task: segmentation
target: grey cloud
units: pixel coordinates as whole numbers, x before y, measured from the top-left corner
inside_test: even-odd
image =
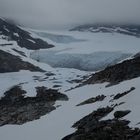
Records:
[[[16,20],[25,25],[40,28],[61,28],[73,25],[83,24],[86,23],[103,22],[132,23],[140,24],[140,0],[0,0],[0,16],[4,17],[8,17],[12,19]]]

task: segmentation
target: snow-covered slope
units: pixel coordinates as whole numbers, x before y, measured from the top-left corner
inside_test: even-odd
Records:
[[[113,86],[107,87],[108,83],[100,83],[92,85],[87,85],[77,88],[73,88],[80,85],[89,78],[91,74],[96,71],[90,72],[73,69],[72,64],[77,66],[80,63],[82,63],[82,69],[86,70],[95,67],[95,65],[98,65],[98,70],[100,70],[104,67],[110,64],[120,62],[134,54],[140,52],[140,39],[135,37],[122,34],[114,33],[115,34],[109,33],[107,34],[103,33],[99,33],[70,32],[65,32],[61,31],[59,32],[51,32],[51,37],[53,34],[53,39],[51,39],[47,36],[41,37],[40,38],[47,42],[56,46],[52,48],[43,50],[39,50],[34,51],[27,48],[21,48],[16,40],[12,40],[8,41],[3,33],[0,34],[0,44],[5,44],[0,46],[0,50],[10,54],[19,58],[23,61],[30,63],[34,65],[45,71],[33,72],[26,70],[21,70],[18,72],[4,73],[0,73],[0,96],[4,98],[4,93],[16,85],[19,85],[22,89],[26,91],[25,97],[35,97],[37,93],[36,88],[39,87],[44,87],[54,89],[56,89],[60,92],[68,96],[69,100],[67,101],[56,101],[54,105],[57,108],[50,113],[43,116],[39,119],[26,123],[22,125],[7,125],[0,127],[0,140],[12,140],[10,139],[18,140],[45,140],[43,139],[52,140],[60,140],[67,135],[73,133],[77,130],[71,127],[73,124],[85,116],[99,108],[109,106],[113,106],[118,104],[111,113],[110,113],[105,117],[102,118],[102,120],[113,119],[113,113],[119,110],[131,110],[131,112],[123,118],[130,120],[129,126],[133,128],[138,127],[140,128],[139,97],[139,93],[140,89],[139,86],[140,78],[130,79]],[[70,36],[75,39],[81,40],[87,40],[85,41],[66,43],[66,45],[63,41],[59,42],[54,41],[55,35],[60,34],[66,36],[64,37]],[[99,95],[106,95],[105,99],[102,101],[89,104],[81,106],[76,106],[80,103],[90,98],[98,96]],[[131,89],[133,87],[134,90],[122,97],[116,100],[111,100],[119,93],[123,93]],[[30,32],[31,37],[33,38],[40,37],[33,32]],[[54,62],[57,66],[57,68],[51,67],[50,65],[54,64]],[[62,63],[64,67],[64,62],[67,68],[61,68]],[[31,56],[38,60],[40,61],[32,60]],[[78,64],[75,62],[79,61]],[[14,33],[16,36],[18,35]]]
[[[140,78],[139,78],[134,79],[129,81],[126,81],[118,85],[107,88],[105,88],[105,84],[90,85],[86,86],[67,92],[66,93],[69,97],[70,98],[68,102],[58,102],[56,103],[63,106],[58,108],[58,109],[43,117],[39,120],[25,124],[21,126],[5,126],[1,128],[0,129],[1,138],[4,140],[18,139],[23,140],[27,140],[32,139],[36,140],[40,139],[43,140],[47,138],[47,139],[54,140],[60,140],[65,136],[75,131],[76,130],[70,127],[77,121],[88,114],[100,107],[105,107],[112,104],[118,103],[125,102],[125,103],[115,108],[115,110],[105,118],[104,119],[112,118],[113,116],[112,115],[115,111],[120,110],[127,110],[127,109],[131,110],[131,113],[124,118],[127,119],[131,121],[130,126],[136,127],[140,127],[140,126],[136,124],[139,123],[140,114],[139,113],[139,90],[140,90],[139,86]],[[83,106],[76,107],[76,105],[85,100],[89,98],[94,97],[103,94],[108,97],[102,102],[98,102],[96,103]],[[133,85],[136,89],[128,95],[113,102],[108,102],[113,98],[109,97],[113,94],[121,93],[125,91],[130,89]]]

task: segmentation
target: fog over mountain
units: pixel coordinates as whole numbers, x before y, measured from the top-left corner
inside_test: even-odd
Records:
[[[123,23],[136,24],[140,24],[140,1],[138,0],[0,0],[0,16],[5,17],[7,17],[15,20],[27,26],[38,28],[58,28],[71,27],[72,25],[76,25],[88,23],[97,23],[101,22],[114,23]]]

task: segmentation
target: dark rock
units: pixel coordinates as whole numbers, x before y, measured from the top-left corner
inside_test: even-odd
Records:
[[[128,94],[132,91],[135,90],[135,87],[131,87],[130,90],[126,91],[122,93],[118,93],[118,94],[114,96],[113,100],[116,100]]]
[[[26,92],[27,91],[22,90],[20,86],[15,86],[3,94],[5,96],[1,98],[0,103],[0,126],[2,126],[8,124],[16,124],[20,125],[25,123],[31,121],[38,119],[42,116],[52,111],[57,108],[54,105],[56,100],[66,100],[66,96],[57,92],[54,93],[54,91],[52,90],[47,90],[47,93],[46,93],[46,89],[44,94],[47,94],[49,95],[39,95],[35,97],[26,97],[24,96]],[[55,93],[57,95],[54,95]],[[52,92],[53,91],[53,94]]]
[[[68,97],[66,95],[62,94],[59,92],[57,91],[59,90],[51,89],[46,89],[46,87],[36,87],[37,93],[36,97],[37,95],[37,97],[41,97],[47,100],[54,100],[55,102],[56,98],[58,100],[68,100]]]
[[[54,85],[53,88],[60,88],[62,86],[60,85]]]
[[[100,122],[100,117],[101,119],[104,115],[109,113],[109,112],[113,109],[108,107],[106,108],[98,109],[98,110],[93,112],[93,113],[85,117],[79,121],[75,123],[74,127],[78,128],[77,129],[77,131],[72,134],[69,135],[63,138],[62,140],[139,140],[140,133],[140,129],[133,129],[128,126],[128,125],[130,122],[126,120],[111,119],[109,120],[101,120]]]
[[[99,101],[103,101],[104,100],[106,96],[104,95],[98,95],[98,96],[88,99],[85,101],[77,105],[77,106],[81,106],[82,105],[94,103]]]
[[[139,52],[133,56],[135,58],[140,57],[140,52]]]
[[[13,50],[19,54],[26,57],[25,53],[16,49],[11,49]]]
[[[6,44],[0,44],[0,46],[3,46],[1,47],[5,46],[9,46],[14,45],[12,43],[8,43]]]
[[[51,77],[49,76],[54,76],[55,74],[51,72],[47,72],[46,74],[45,72],[45,75]]]
[[[118,119],[123,117],[130,113],[132,111],[128,110],[124,110],[126,111],[117,111],[114,113],[114,117]]]
[[[29,63],[29,62],[22,61],[18,56],[15,56],[11,54],[4,51],[0,50],[0,73],[11,72],[18,72],[19,70],[23,70],[38,71],[44,71],[42,70],[38,67],[34,66],[34,65]]]
[[[106,107],[104,108],[100,108],[88,115],[74,124],[73,127],[80,128],[85,128],[87,126],[92,125],[92,126],[97,123],[100,119],[104,117],[108,114],[113,111],[113,108],[111,107]]]
[[[8,92],[7,90],[4,94],[4,97],[2,97],[1,101],[4,101],[6,103],[10,103],[8,102],[14,103],[15,102],[23,99],[25,94],[26,94],[26,91],[22,90],[20,86],[16,86],[12,87]]]
[[[140,134],[137,136],[136,136],[134,140],[140,140]]]

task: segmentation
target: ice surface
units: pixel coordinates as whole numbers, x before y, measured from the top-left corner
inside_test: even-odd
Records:
[[[124,59],[125,59],[132,55],[130,54],[119,52],[96,52],[89,54],[79,54],[73,53],[75,54],[63,53],[59,53],[62,51],[37,51],[31,54],[31,58],[32,58],[41,62],[47,63],[48,64],[53,67],[69,68],[73,68],[81,70],[90,71],[95,71],[100,70],[106,67],[114,64]]]

